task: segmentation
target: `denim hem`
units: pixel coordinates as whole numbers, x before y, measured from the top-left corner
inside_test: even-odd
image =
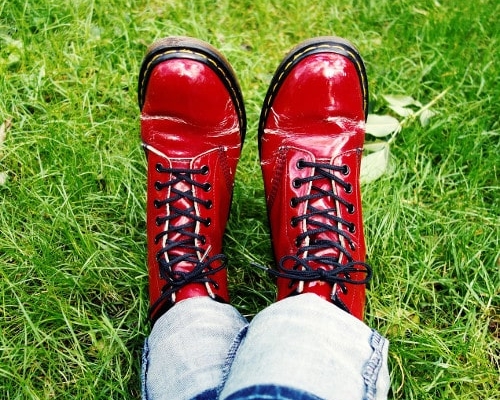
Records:
[[[141,395],[142,400],[147,400],[148,396],[147,397],[146,381],[148,358],[149,349],[147,337],[144,342],[141,364],[141,389],[142,397]]]
[[[377,331],[373,330],[370,339],[370,345],[373,350],[373,352],[370,358],[364,366],[362,375],[365,385],[365,394],[362,400],[374,400],[376,397],[378,377],[384,361],[383,351],[385,340]]]
[[[225,360],[224,367],[222,371],[222,378],[220,383],[217,389],[217,397],[218,399],[223,389],[228,377],[235,357],[242,340],[246,336],[248,329],[249,325],[247,324],[239,331],[234,340],[229,350]]]

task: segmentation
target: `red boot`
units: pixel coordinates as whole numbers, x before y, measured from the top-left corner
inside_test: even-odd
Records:
[[[223,236],[229,214],[235,173],[245,133],[246,122],[242,96],[235,75],[225,58],[211,46],[199,40],[183,37],[173,37],[158,41],[149,48],[142,65],[139,78],[138,100],[141,111],[141,135],[148,162],[147,205],[147,226],[150,310],[150,317],[153,322],[175,303],[191,297],[208,296],[218,301],[228,302],[226,258],[221,252]]]
[[[259,146],[273,246],[278,269],[270,272],[278,278],[278,300],[300,293],[315,293],[362,320],[365,302],[365,287],[371,276],[371,268],[365,264],[365,254],[359,178],[368,96],[367,80],[362,59],[350,43],[336,37],[320,37],[303,42],[291,51],[277,69],[267,94],[261,114],[259,130]]]

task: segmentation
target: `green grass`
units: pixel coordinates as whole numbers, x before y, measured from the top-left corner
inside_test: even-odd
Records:
[[[0,151],[0,172],[8,172],[7,182],[0,187],[0,398],[5,399],[125,399],[138,398],[141,344],[148,332],[145,251],[145,161],[139,145],[139,124],[136,92],[138,69],[148,43],[167,35],[190,35],[209,41],[225,54],[237,72],[245,97],[249,127],[237,178],[233,208],[226,237],[226,252],[230,258],[231,290],[235,306],[250,317],[274,300],[273,283],[249,262],[272,263],[263,191],[257,155],[256,132],[261,104],[270,79],[281,58],[296,43],[311,36],[333,34],[345,37],[358,45],[368,68],[372,113],[388,113],[382,94],[406,94],[426,104],[445,90],[449,91],[432,109],[438,113],[424,129],[415,121],[406,125],[392,146],[393,173],[363,187],[365,227],[370,261],[376,274],[368,298],[367,322],[390,339],[391,399],[492,399],[500,397],[500,245],[499,128],[500,66],[498,61],[500,4],[494,0],[421,1],[405,0],[262,1],[110,0],[104,1],[0,0],[0,123],[12,121]]]

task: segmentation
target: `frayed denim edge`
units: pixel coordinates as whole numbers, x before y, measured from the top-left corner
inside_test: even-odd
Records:
[[[235,337],[233,342],[227,354],[222,373],[222,378],[220,383],[217,389],[217,399],[219,398],[222,391],[224,387],[228,377],[235,357],[241,343],[243,339],[246,335],[248,330],[248,324],[242,328]]]
[[[370,339],[370,345],[373,350],[373,352],[370,358],[364,366],[362,375],[365,385],[365,395],[363,400],[374,400],[376,396],[378,377],[383,364],[383,349],[385,344],[385,340],[377,331],[373,330]]]
[[[143,350],[142,354],[141,373],[141,391],[142,395],[141,396],[142,400],[146,400],[148,399],[147,395],[146,384],[147,369],[148,363],[148,356],[149,350],[148,341],[147,337],[144,342]]]

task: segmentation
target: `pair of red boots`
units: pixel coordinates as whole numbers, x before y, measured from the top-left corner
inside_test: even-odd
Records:
[[[365,301],[365,286],[371,276],[371,268],[364,263],[365,257],[359,178],[368,96],[367,80],[362,58],[349,42],[333,37],[319,37],[301,43],[286,56],[273,77],[261,112],[258,141],[272,240],[277,267],[268,271],[277,278],[278,300],[301,293],[315,293],[362,320]],[[141,111],[141,134],[148,161],[147,218],[150,317],[153,322],[178,301],[199,296],[208,296],[218,301],[229,302],[227,283],[226,258],[222,253],[222,243],[231,203],[235,173],[246,131],[246,118],[242,95],[235,74],[227,61],[216,49],[202,41],[185,37],[172,37],[158,41],[148,49],[140,72],[138,98]]]

